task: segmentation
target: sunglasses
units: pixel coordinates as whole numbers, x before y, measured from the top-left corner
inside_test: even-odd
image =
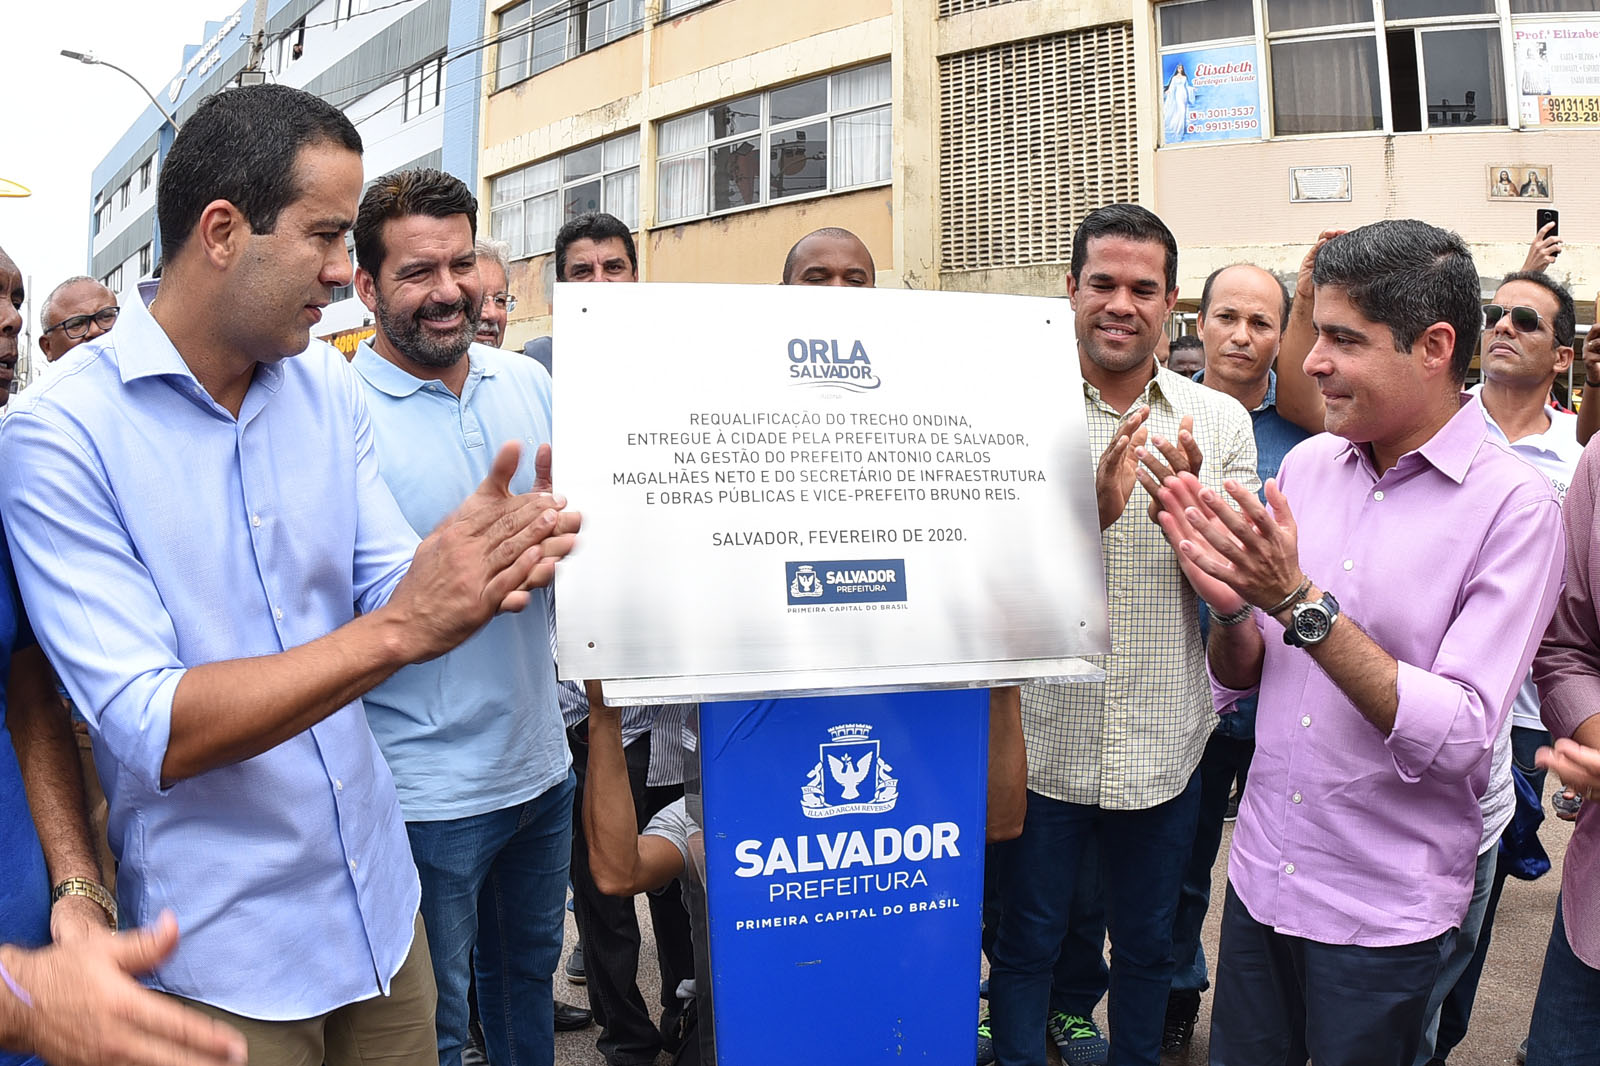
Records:
[[[99,327],[101,332],[109,331],[117,318],[120,310],[118,306],[113,305],[102,308],[94,313],[71,316],[42,331],[41,337],[60,328],[69,339],[80,339],[88,335],[91,323]]]
[[[1530,306],[1520,305],[1508,308],[1494,304],[1483,307],[1483,321],[1485,330],[1494,328],[1500,319],[1508,315],[1512,326],[1518,333],[1536,333],[1545,321],[1542,315]]]

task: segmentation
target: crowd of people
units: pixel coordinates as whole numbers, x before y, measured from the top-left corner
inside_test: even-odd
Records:
[[[555,1030],[595,1025],[606,1066],[715,1061],[694,993],[707,958],[691,927],[703,841],[684,800],[688,705],[609,708],[597,686],[556,680],[551,582],[582,521],[551,485],[552,339],[501,349],[515,301],[504,251],[477,236],[478,201],[459,179],[426,167],[363,181],[360,137],[339,110],[297,89],[259,85],[209,98],[175,139],[159,177],[160,286],[126,306],[92,278],[68,278],[41,303],[45,379],[10,397],[0,427],[0,680],[5,683],[0,759],[0,1062],[141,1066],[458,1064],[475,1045],[493,1066],[552,1063]],[[1433,1066],[1464,1038],[1504,882],[1550,868],[1537,834],[1550,769],[1557,814],[1577,820],[1524,1051],[1533,1066],[1591,1063],[1600,1037],[1600,841],[1588,791],[1600,783],[1600,535],[1593,526],[1600,461],[1582,446],[1600,425],[1600,401],[1567,413],[1551,397],[1578,357],[1574,300],[1545,270],[1561,248],[1546,232],[1484,307],[1472,254],[1457,235],[1408,219],[1321,234],[1290,289],[1269,270],[1237,263],[1206,278],[1193,337],[1170,339],[1179,248],[1161,218],[1120,203],[1093,210],[1074,235],[1069,279],[1112,634],[1099,683],[996,689],[991,695],[984,933],[990,976],[976,1036],[979,1065],[1042,1066],[1052,1042],[1066,1064],[1153,1064],[1188,1045],[1210,990],[1210,1061],[1219,1066]],[[560,281],[638,282],[638,253],[626,224],[589,213],[557,235],[554,272]],[[875,285],[871,251],[849,231],[827,227],[800,238],[781,267],[782,284]],[[350,360],[310,337],[335,288],[352,284],[376,324]],[[24,276],[0,251],[0,379],[16,361]],[[1225,821],[1236,810],[1218,957],[1208,961],[1200,940]],[[640,992],[637,894],[647,893],[661,986]],[[588,986],[587,1010],[556,1001],[556,970]],[[1581,350],[1587,391],[1600,390],[1600,330]],[[568,885],[581,944],[561,965]]]

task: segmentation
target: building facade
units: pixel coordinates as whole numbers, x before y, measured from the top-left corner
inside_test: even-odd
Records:
[[[641,276],[652,281],[776,282],[789,244],[813,228],[834,224],[857,231],[876,255],[881,285],[1063,295],[1074,227],[1090,209],[1119,199],[1143,202],[1167,219],[1180,239],[1180,306],[1192,309],[1212,268],[1247,259],[1291,277],[1317,233],[1387,217],[1417,216],[1463,233],[1487,281],[1523,263],[1539,208],[1559,208],[1568,249],[1555,266],[1591,317],[1600,264],[1597,207],[1578,198],[1580,161],[1600,144],[1600,20],[1590,0],[816,0],[800,6],[750,0],[489,0],[480,33],[494,43],[481,86],[480,226],[511,245],[518,306],[507,336],[512,345],[549,330],[553,235],[561,223],[586,209],[607,209],[637,229]]]
[[[478,81],[483,69],[482,0],[269,0],[262,68],[265,80],[304,88],[338,105],[352,119],[364,142],[364,169],[368,180],[397,168],[418,165],[444,167],[474,183],[477,158]],[[93,172],[89,273],[120,294],[132,294],[138,281],[148,279],[160,258],[160,236],[155,216],[156,185],[162,162],[175,133],[152,105],[136,120]],[[234,85],[248,64],[253,3],[248,1],[222,21],[207,24],[203,43],[184,47],[182,64],[168,84],[153,90],[180,126],[205,97]],[[322,333],[350,347],[371,317],[347,286],[324,313]]]

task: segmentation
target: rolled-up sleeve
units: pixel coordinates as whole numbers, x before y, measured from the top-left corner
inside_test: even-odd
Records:
[[[1484,540],[1476,564],[1462,590],[1459,607],[1431,664],[1398,663],[1396,725],[1385,742],[1400,778],[1412,782],[1427,774],[1447,780],[1461,780],[1476,771],[1492,748],[1515,692],[1525,678],[1561,588],[1564,537],[1559,506],[1552,497],[1510,507]]]
[[[7,417],[0,432],[0,514],[4,515],[17,579],[33,629],[76,704],[120,763],[151,791],[159,791],[170,730],[173,694],[184,672],[174,627],[155,585],[119,518],[120,512],[101,463],[81,440],[37,414],[22,411]]]
[[[1565,586],[1534,663],[1534,675],[1541,701],[1541,718],[1555,737],[1571,737],[1586,720],[1600,712],[1600,626],[1594,593],[1594,575],[1600,571],[1600,530],[1595,527],[1596,484],[1600,477],[1600,451],[1593,447],[1584,450],[1564,505],[1564,523],[1566,531]]]

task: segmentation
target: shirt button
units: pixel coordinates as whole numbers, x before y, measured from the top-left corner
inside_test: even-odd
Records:
[[[1377,490],[1372,494],[1375,501],[1383,501],[1385,493],[1381,490]]]
[[[1301,723],[1303,727],[1308,727],[1311,723],[1311,717],[1308,715],[1304,715],[1301,719]]]
[[[252,514],[251,519],[251,525],[256,528],[260,528],[262,524],[259,514]]]
[[[1292,796],[1292,802],[1299,805],[1302,801],[1302,794],[1297,791]]]
[[[274,608],[274,615],[275,619],[281,621],[283,618],[283,612],[281,608]]]
[[[1348,560],[1348,559],[1343,562],[1343,569],[1346,571],[1352,571],[1354,565],[1353,560]]]
[[[336,779],[334,783],[336,790],[342,792],[343,788],[342,781],[341,779]],[[1296,801],[1298,802],[1298,795],[1297,793]]]
[[[1295,866],[1292,862],[1285,865],[1285,873],[1292,875],[1295,871]],[[355,865],[352,862],[352,867]]]
[[[349,867],[352,872],[356,871],[358,867],[357,861],[353,859],[349,861]],[[1292,865],[1289,871],[1292,872]]]

